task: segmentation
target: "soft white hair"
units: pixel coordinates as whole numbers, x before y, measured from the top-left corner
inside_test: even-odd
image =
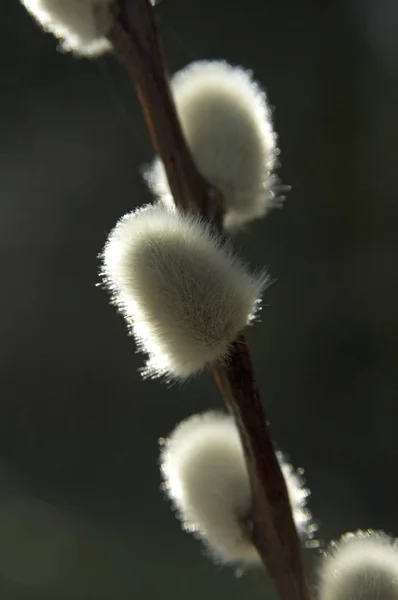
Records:
[[[228,64],[224,61],[203,61],[192,63],[173,76],[171,84],[181,125],[194,160],[202,175],[223,194],[225,202],[225,227],[232,228],[264,215],[273,207],[280,206],[283,199],[278,196],[279,187],[277,178],[273,171],[277,165],[277,137],[273,129],[271,114],[265,93],[253,79],[251,72]],[[145,173],[145,179],[154,193],[168,203],[173,202],[163,164],[158,158]]]
[[[208,412],[193,416],[181,422],[166,440],[161,440],[161,471],[164,482],[163,486],[174,506],[185,530],[191,532],[202,539],[216,560],[247,565],[261,565],[261,559],[251,539],[250,528],[252,504],[250,484],[242,445],[236,425],[232,417],[220,412]],[[296,525],[302,533],[304,500],[308,495],[308,490],[301,492],[302,482],[300,477],[295,477],[293,467],[284,465],[282,453],[277,453],[280,462],[288,490]]]
[[[102,255],[103,261],[102,275],[105,283],[113,294],[113,300],[125,316],[140,349],[149,355],[144,375],[184,379],[211,364],[226,358],[231,344],[245,326],[251,322],[259,306],[259,299],[267,280],[264,274],[253,275],[210,226],[198,217],[184,213],[174,208],[159,203],[141,208],[124,216],[109,235]]]
[[[318,529],[318,525],[312,520],[312,515],[307,506],[307,501],[311,491],[305,486],[304,472],[303,468],[295,469],[282,452],[278,451],[277,455],[286,484],[294,519],[299,535],[304,539],[308,539],[313,540],[314,534]]]
[[[337,542],[332,543],[330,548],[323,558],[319,572],[318,595],[318,600],[398,600],[398,555],[397,542],[384,533],[367,530],[346,534]]]
[[[21,0],[22,3],[44,29],[54,34],[61,42],[61,46],[63,50],[86,56],[96,56],[110,49],[111,45],[105,37],[111,23],[111,16],[109,8],[113,0]]]

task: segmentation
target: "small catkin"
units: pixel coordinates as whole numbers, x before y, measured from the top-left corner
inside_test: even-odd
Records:
[[[105,36],[111,24],[110,6],[113,0],[21,0],[22,3],[35,19],[45,30],[50,32],[61,41],[61,48],[65,51],[70,51],[83,56],[96,56],[112,48]]]
[[[225,203],[224,227],[231,229],[254,219],[263,216],[272,208],[282,205],[283,197],[278,194],[287,187],[280,186],[274,171],[277,165],[277,137],[273,129],[271,111],[268,105],[265,93],[253,79],[251,72],[225,62],[226,61],[198,61],[190,64],[172,78],[172,90],[183,131],[197,168],[206,179],[222,193]],[[163,164],[158,157],[145,173],[145,178],[154,194],[167,203],[173,203]]]
[[[148,354],[148,361],[143,376],[162,376],[183,379],[228,356],[230,345],[253,319],[259,307],[259,299],[267,281],[265,274],[253,275],[210,226],[197,217],[159,203],[133,211],[122,218],[110,234],[102,255],[103,262],[102,273],[104,282],[113,294],[113,300],[124,315],[136,339],[139,349]]]
[[[398,600],[398,551],[397,542],[382,532],[368,530],[344,534],[339,541],[332,543],[328,551],[323,558],[319,571],[318,580],[318,600]]]
[[[171,500],[184,529],[202,539],[212,556],[219,562],[236,563],[247,566],[261,564],[261,559],[251,539],[250,529],[252,500],[249,479],[242,446],[237,428],[232,417],[220,412],[209,412],[190,417],[179,424],[166,440],[161,440],[161,455],[160,462],[164,489]],[[287,486],[296,525],[300,533],[306,535],[306,526],[311,517],[310,513],[304,510],[305,501],[309,493],[303,486],[301,476],[296,477],[292,466],[284,463],[282,453],[277,453]]]

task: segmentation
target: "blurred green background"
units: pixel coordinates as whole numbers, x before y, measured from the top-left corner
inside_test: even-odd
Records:
[[[56,40],[43,33],[16,0],[2,0],[0,127],[1,390],[0,395],[0,596],[2,600],[125,600],[137,597],[260,599],[273,596],[264,572],[235,576],[233,569],[212,565],[203,555],[201,544],[182,532],[159,488],[157,440],[187,415],[221,405],[210,375],[172,389],[158,382],[142,382],[136,369],[143,364],[105,292],[97,288],[98,252],[119,216],[149,199],[139,169],[152,158],[152,148],[132,87],[120,65],[110,56],[91,62],[56,53]],[[254,266],[268,265],[275,282],[267,292],[261,322],[249,331],[257,375],[276,443],[306,475],[312,494],[309,505],[320,525],[319,539],[328,540],[355,528],[379,528],[398,535],[398,276],[398,4],[393,0],[249,0],[164,0],[156,9],[172,72],[199,58],[224,58],[252,69],[256,78],[266,87],[280,139],[283,182],[293,185],[284,209],[256,223],[235,239],[236,246]],[[310,564],[317,552],[306,551]]]

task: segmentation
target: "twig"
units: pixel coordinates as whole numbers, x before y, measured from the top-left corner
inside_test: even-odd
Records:
[[[116,52],[123,62],[134,84],[155,149],[163,161],[174,200],[178,206],[193,212],[205,213],[211,196],[210,187],[197,170],[187,147],[177,116],[176,110],[170,90],[163,50],[154,19],[152,7],[147,0],[119,2],[115,10],[115,22],[108,36]]]
[[[244,448],[251,483],[253,499],[253,535],[255,544],[273,580],[279,596],[281,600],[295,599],[302,600],[310,598],[310,592],[302,559],[300,543],[294,522],[285,481],[272,442],[266,414],[260,396],[252,366],[249,348],[245,338],[242,334],[232,348],[228,363],[214,370],[216,382],[237,423]]]
[[[214,368],[214,377],[227,406],[234,415],[243,444],[252,489],[253,503],[252,525],[254,542],[274,582],[280,600],[312,600],[301,555],[301,548],[290,505],[285,481],[272,443],[265,413],[254,376],[248,345],[243,335],[234,343],[228,364]],[[117,54],[124,64],[135,86],[156,151],[164,163],[170,187],[175,203],[184,209],[200,214],[212,222],[221,233],[222,213],[222,199],[218,191],[211,187],[197,171],[183,135],[170,89],[165,58],[155,21],[154,12],[149,0],[118,0],[115,10],[115,23],[108,36]]]

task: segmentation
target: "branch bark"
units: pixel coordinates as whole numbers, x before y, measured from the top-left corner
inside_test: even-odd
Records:
[[[248,343],[243,333],[234,344],[227,364],[214,370],[216,382],[227,405],[233,414],[238,427],[245,452],[253,496],[253,540],[275,584],[280,600],[309,600],[310,592],[301,554],[301,547],[294,522],[285,481],[272,442],[266,413],[261,400],[252,365]]]
[[[115,5],[115,21],[108,37],[133,81],[156,152],[163,161],[175,203],[183,209],[206,215],[209,205],[214,205],[217,194],[207,183],[197,170],[187,147],[178,119],[168,80],[168,74],[162,46],[154,18],[153,9],[148,0],[127,1]]]
[[[291,509],[285,482],[272,442],[265,411],[261,401],[253,370],[247,342],[243,334],[233,345],[228,363],[214,369],[214,376],[225,403],[234,416],[239,430],[243,446],[252,489],[253,503],[252,519],[254,543],[273,581],[280,600],[312,600],[301,553],[301,548]],[[164,163],[171,191],[176,205],[201,215],[209,220],[222,232],[223,204],[221,194],[207,183],[197,170],[183,135],[170,89],[168,72],[161,42],[157,29],[153,7],[148,0],[119,0],[115,7],[115,22],[108,36],[116,52],[133,81],[156,152]]]

